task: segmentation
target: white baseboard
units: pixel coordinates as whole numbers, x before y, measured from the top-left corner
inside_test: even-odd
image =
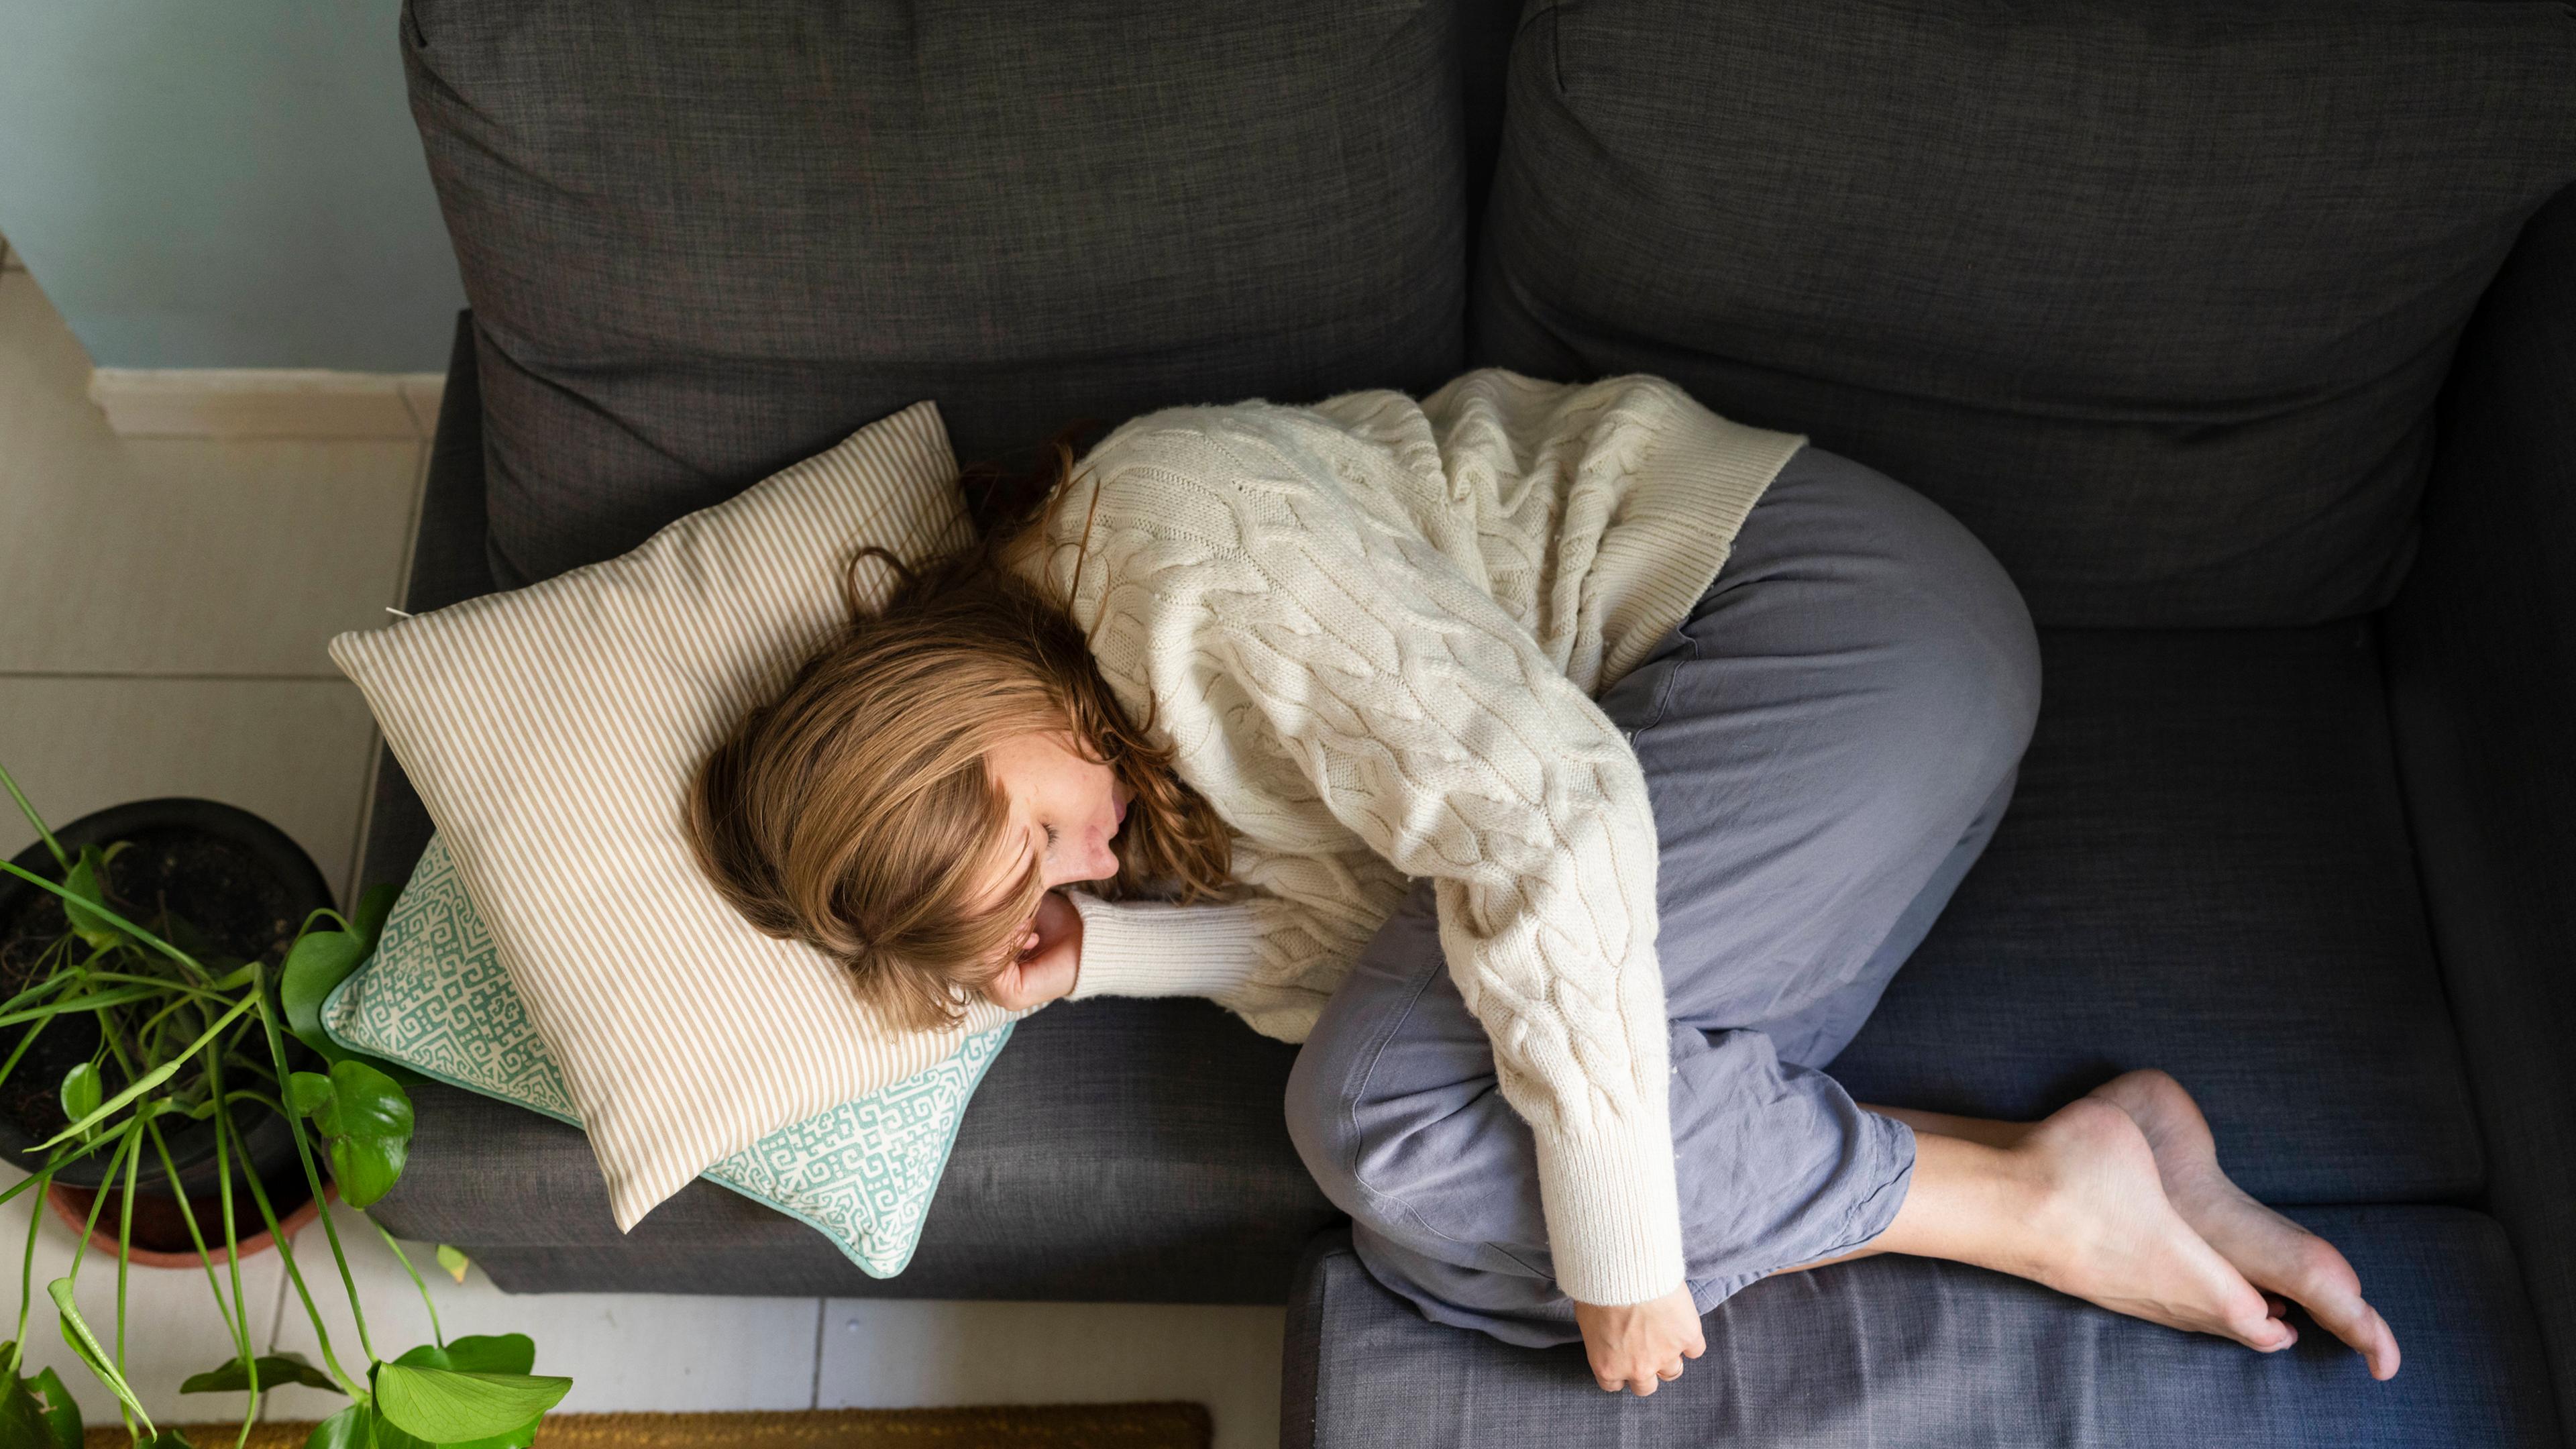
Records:
[[[347,439],[354,438],[428,438],[434,433],[445,376],[434,373],[396,374],[297,369],[149,369],[95,368],[87,391],[119,436],[150,437]]]

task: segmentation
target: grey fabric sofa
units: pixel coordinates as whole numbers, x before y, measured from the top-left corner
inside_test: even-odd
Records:
[[[1708,1316],[1708,1356],[1650,1400],[1602,1394],[1574,1346],[1530,1351],[1429,1322],[1370,1279],[1285,1136],[1280,1093],[1295,1053],[1202,1000],[1089,1000],[1029,1017],[979,1091],[908,1271],[870,1279],[800,1224],[699,1182],[620,1237],[586,1146],[570,1128],[466,1094],[423,1087],[410,1171],[378,1213],[398,1233],[465,1244],[504,1287],[1288,1304],[1287,1445],[2559,1444],[2576,1403],[2576,189],[2576,13],[2551,3],[1806,5],[1787,0],[1349,0],[1345,3],[640,4],[409,0],[401,32],[414,106],[474,309],[460,323],[408,593],[415,613],[605,557],[894,408],[936,397],[962,457],[1025,465],[1058,425],[1182,402],[1431,386],[1489,362],[1565,379],[1649,370],[1743,421],[1804,432],[1926,491],[1980,534],[2016,576],[2043,630],[2044,706],[2016,800],[1993,844],[1835,1072],[1861,1099],[2030,1118],[2126,1067],[2162,1065],[2196,1091],[2238,1180],[2341,1244],[2399,1334],[2406,1368],[2381,1385],[2319,1330],[2276,1357],[2149,1327],[1993,1273],[1885,1257],[1758,1284]],[[388,754],[369,821],[365,878],[404,880],[432,825]]]

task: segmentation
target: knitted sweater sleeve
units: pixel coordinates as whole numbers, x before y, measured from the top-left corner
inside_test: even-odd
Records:
[[[1368,941],[1402,901],[1410,882],[1367,848],[1277,850],[1238,835],[1231,865],[1242,896],[1230,902],[1178,905],[1155,901],[1111,901],[1074,888],[1065,892],[1081,915],[1084,931],[1077,979],[1065,1000],[1102,996],[1202,996],[1229,1008],[1255,1030],[1282,1041],[1301,1042]]]
[[[1501,1093],[1530,1126],[1556,1281],[1576,1301],[1610,1306],[1665,1296],[1685,1280],[1669,1110],[1667,1019],[1656,945],[1658,838],[1642,774],[1630,744],[1594,701],[1549,661],[1527,629],[1418,532],[1353,496],[1356,480],[1259,428],[1218,422],[1160,450],[1138,437],[1098,485],[1111,498],[1128,491],[1110,583],[1079,612],[1126,616],[1118,636],[1148,641],[1136,656],[1173,731],[1211,779],[1245,759],[1291,766],[1339,822],[1407,876],[1434,878],[1443,953],[1466,1005],[1488,1031]]]
[[[1076,980],[1067,1001],[1105,995],[1153,997],[1187,995],[1221,999],[1246,981],[1259,966],[1261,925],[1252,902],[1178,904],[1150,901],[1110,901],[1080,890],[1065,892],[1083,920],[1082,954]]]

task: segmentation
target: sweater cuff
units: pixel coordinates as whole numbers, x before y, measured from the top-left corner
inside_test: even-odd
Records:
[[[1219,996],[1248,981],[1259,961],[1256,943],[1260,932],[1249,903],[1177,905],[1165,902],[1111,902],[1078,890],[1064,892],[1083,919],[1083,938],[1076,986],[1062,999],[1074,1000],[1097,996]]]
[[[1684,1285],[1686,1278],[1669,1107],[1641,1112],[1624,1122],[1609,1120],[1559,1137],[1534,1132],[1537,1171],[1552,1263],[1559,1288],[1577,1302],[1602,1306],[1631,1304],[1661,1297]]]

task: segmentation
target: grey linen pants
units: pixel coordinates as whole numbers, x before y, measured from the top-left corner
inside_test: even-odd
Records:
[[[2036,637],[2019,593],[1986,549],[1937,504],[1865,466],[1809,445],[1797,452],[1750,512],[1727,562],[1676,633],[1597,701],[1638,753],[1660,840],[1658,949],[1670,1019],[1671,1107],[1688,1285],[1701,1312],[1773,1271],[1860,1247],[1885,1230],[1907,1193],[1915,1154],[1911,1128],[1860,1108],[1823,1069],[1852,1039],[1985,845],[2009,801],[2040,696]],[[1372,1276],[1431,1318],[1538,1348],[1580,1340],[1571,1302],[1554,1283],[1529,1127],[1498,1091],[1488,1035],[1464,1006],[1439,944],[1431,880],[1423,878],[1368,945],[1301,1048],[1285,1093],[1291,1139],[1327,1196],[1352,1216],[1355,1253]]]

